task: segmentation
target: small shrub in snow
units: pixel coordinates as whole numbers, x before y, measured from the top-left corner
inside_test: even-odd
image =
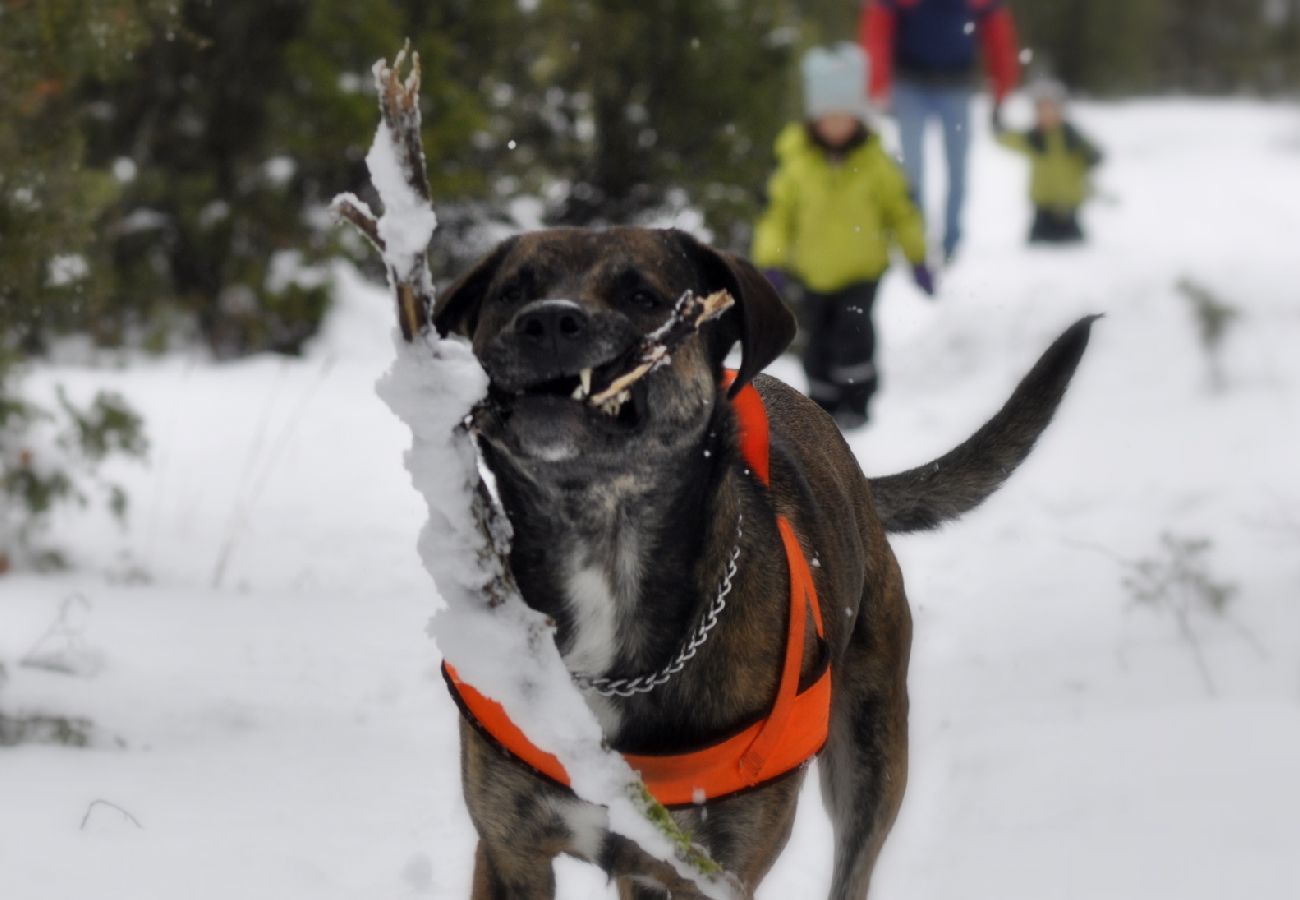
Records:
[[[1189,648],[1207,692],[1213,696],[1217,691],[1195,622],[1200,619],[1232,624],[1243,637],[1259,649],[1253,637],[1230,618],[1229,608],[1237,593],[1237,585],[1215,576],[1207,559],[1213,543],[1208,538],[1180,536],[1165,532],[1161,538],[1160,549],[1155,555],[1124,563],[1128,571],[1121,582],[1136,607],[1166,612],[1173,617],[1180,637]]]
[[[1223,366],[1223,345],[1231,327],[1240,316],[1240,310],[1226,302],[1211,289],[1189,278],[1181,278],[1176,287],[1188,302],[1197,327],[1198,337],[1207,363],[1211,388],[1215,390],[1223,390],[1227,384]]]
[[[64,566],[64,557],[56,545],[43,544],[54,511],[67,503],[85,507],[99,501],[119,520],[125,517],[128,496],[120,486],[99,476],[99,466],[111,456],[142,457],[148,449],[141,419],[118,394],[99,392],[86,406],[77,406],[60,388],[54,408],[46,408],[22,396],[17,389],[15,372],[0,365],[0,575],[17,563],[44,570]]]

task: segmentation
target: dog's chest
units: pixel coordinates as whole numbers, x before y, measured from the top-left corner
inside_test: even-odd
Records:
[[[639,536],[635,531],[623,529],[616,535],[590,542],[584,541],[575,542],[565,555],[563,591],[570,622],[570,632],[562,653],[570,671],[593,676],[605,674],[616,660],[626,635],[628,622],[638,606],[643,569]]]
[[[616,536],[593,542],[577,542],[566,554],[562,587],[569,626],[567,638],[563,644],[563,658],[570,671],[580,675],[599,676],[607,673],[627,648],[640,599],[643,570],[640,541],[636,533],[623,530]],[[619,719],[613,705],[596,696],[592,705],[608,734],[617,729]]]

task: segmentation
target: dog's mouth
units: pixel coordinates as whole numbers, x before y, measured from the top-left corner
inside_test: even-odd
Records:
[[[612,393],[600,391],[600,386],[609,384],[615,374],[616,362],[611,362],[597,366],[583,368],[575,372],[527,384],[514,390],[506,390],[493,383],[488,396],[498,410],[508,415],[527,407],[534,407],[553,415],[579,415],[588,422],[605,430],[634,431],[647,419],[647,388],[642,380],[626,389]]]

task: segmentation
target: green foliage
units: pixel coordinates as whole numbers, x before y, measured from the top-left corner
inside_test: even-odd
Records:
[[[833,0],[533,0],[267,0],[258,4],[184,0],[0,0],[0,310],[0,341],[8,350],[39,351],[57,332],[86,332],[100,342],[163,350],[174,337],[200,337],[221,357],[267,350],[296,354],[316,329],[328,305],[327,261],[342,256],[367,257],[330,223],[323,207],[339,189],[365,193],[364,157],[373,131],[372,63],[410,39],[424,62],[424,144],[443,226],[435,237],[436,271],[453,271],[482,246],[473,227],[500,222],[513,199],[540,196],[545,221],[577,224],[658,220],[686,206],[700,209],[719,243],[742,248],[772,159],[770,145],[781,123],[798,114],[796,58],[811,43],[853,39],[859,4]],[[1050,4],[1014,0],[1024,43],[1043,65],[1082,89],[1110,93],[1183,87],[1211,91],[1294,89],[1300,82],[1300,0],[1062,0]]]
[[[116,268],[113,303],[126,322],[149,323],[169,309],[178,309],[219,357],[235,356],[265,350],[296,354],[317,328],[328,304],[329,283],[321,264],[345,251],[324,207],[334,193],[364,184],[363,159],[373,132],[374,98],[369,66],[409,37],[425,57],[428,115],[424,143],[436,161],[432,182],[440,196],[482,195],[486,172],[471,142],[485,122],[487,105],[476,78],[502,51],[483,49],[506,46],[502,11],[514,7],[505,0],[424,3],[413,0],[289,0],[240,4],[191,1],[180,4],[180,26],[141,47],[133,70],[89,85],[85,96],[109,112],[89,129],[89,158],[95,165],[125,164],[134,174],[105,218]]]
[[[1204,285],[1189,278],[1181,278],[1175,286],[1188,302],[1207,363],[1212,388],[1223,389],[1227,383],[1222,363],[1222,351],[1224,342],[1231,327],[1241,315],[1240,310],[1221,299],[1219,295]]]
[[[134,49],[146,39],[150,22],[167,18],[161,0],[130,0],[93,4],[69,0],[10,0],[0,6],[0,157],[0,356],[17,348],[40,349],[50,329],[94,328],[104,310],[109,264],[96,231],[99,217],[116,196],[118,183],[107,171],[85,165],[82,128],[94,111],[83,103],[77,91],[89,78],[110,76],[129,62]]]
[[[1157,91],[1295,93],[1300,87],[1300,0],[1057,0],[1051,3],[1011,0],[1023,45],[1034,50],[1034,68],[1053,74],[1082,90],[1109,95]]]
[[[1168,533],[1161,535],[1160,554],[1131,563],[1123,584],[1136,605],[1151,607],[1172,606],[1187,614],[1200,611],[1218,617],[1224,615],[1237,590],[1235,585],[1215,578],[1209,568],[1208,555],[1213,543],[1204,537],[1184,537]]]
[[[87,718],[42,714],[6,715],[0,711],[0,748],[37,744],[45,744],[81,748],[90,747],[94,739],[95,730],[93,722]]]
[[[651,0],[633,5],[587,0],[580,2],[542,0],[524,31],[532,62],[525,79],[517,84],[524,105],[512,105],[520,163],[535,160],[569,188],[554,213],[557,221],[580,224],[596,221],[631,221],[656,208],[696,204],[725,243],[731,226],[748,221],[756,210],[757,191],[772,163],[769,145],[779,127],[794,111],[792,67],[803,37],[797,4],[780,0],[754,0],[744,3]]]
[[[97,499],[120,521],[127,513],[127,495],[120,486],[98,476],[99,467],[109,456],[143,457],[148,449],[141,419],[115,394],[99,391],[87,406],[79,407],[59,388],[56,408],[52,411],[22,398],[16,388],[14,370],[0,371],[0,575],[16,560],[38,568],[61,567],[63,558],[59,550],[36,543],[47,530],[55,509],[70,503],[84,508]]]
[[[1179,536],[1167,533],[1161,536],[1160,549],[1156,555],[1126,563],[1127,573],[1121,582],[1135,606],[1168,614],[1173,618],[1179,633],[1192,655],[1207,693],[1214,695],[1217,691],[1195,622],[1199,619],[1208,619],[1229,624],[1235,627],[1239,635],[1258,651],[1262,650],[1252,635],[1231,619],[1229,606],[1239,590],[1235,584],[1219,579],[1211,570],[1208,557],[1213,546],[1208,538]]]

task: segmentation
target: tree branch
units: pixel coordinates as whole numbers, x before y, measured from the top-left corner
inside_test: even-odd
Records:
[[[366,204],[354,195],[347,193],[336,195],[330,206],[330,211],[341,221],[346,221],[353,225],[371,244],[382,256],[385,252],[385,244],[378,232],[378,224],[375,216]]]

